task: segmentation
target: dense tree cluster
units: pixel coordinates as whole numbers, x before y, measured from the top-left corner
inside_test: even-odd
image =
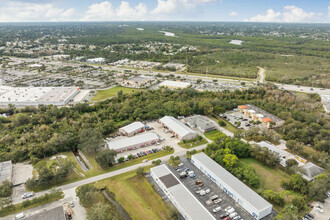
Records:
[[[259,161],[266,166],[274,168],[275,167],[279,164],[280,160],[280,156],[276,153],[272,151],[265,147],[260,147],[257,145],[253,145],[250,147],[251,157],[252,157]]]
[[[93,185],[83,185],[77,189],[77,195],[80,199],[80,203],[87,209],[87,219],[90,220],[121,220],[122,218],[119,213],[115,205],[114,205],[106,199],[104,195]]]

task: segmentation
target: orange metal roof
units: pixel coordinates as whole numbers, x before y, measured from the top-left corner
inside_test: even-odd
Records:
[[[240,105],[242,106],[238,106],[238,108],[243,109],[247,109],[248,107],[244,105]]]
[[[262,120],[265,122],[269,122],[273,120],[269,118],[263,118]]]

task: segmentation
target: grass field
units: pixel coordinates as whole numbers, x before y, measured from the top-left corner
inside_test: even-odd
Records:
[[[230,123],[227,121],[218,116],[215,118],[216,117],[212,117],[210,118],[217,122],[220,121],[222,121],[226,123],[226,126],[223,126],[223,128],[233,133],[235,133],[238,129]]]
[[[98,90],[96,94],[92,99],[91,101],[98,101],[106,99],[117,95],[118,92],[121,91],[123,92],[123,94],[133,93],[134,92],[144,90],[142,89],[127,88],[123,87],[117,86],[112,88],[104,90]]]
[[[290,177],[290,175],[281,170],[277,168],[274,169],[266,166],[265,166],[254,159],[251,158],[247,159],[239,159],[242,163],[252,167],[256,170],[256,173],[260,180],[260,189],[262,190],[266,190],[270,189],[277,192],[280,192],[284,190],[280,185],[280,182],[283,180],[288,181]]]
[[[196,140],[191,142],[187,141],[187,143],[179,142],[178,145],[183,148],[188,149],[196,147],[201,145],[209,143],[207,141],[207,139],[206,141],[203,137],[202,140],[200,140],[196,139]]]
[[[221,132],[217,130],[212,130],[214,131],[209,131],[204,133],[204,134],[206,137],[207,138],[213,141],[214,141],[216,136],[217,136],[217,134],[221,133]]]
[[[84,154],[94,168],[90,170],[85,172],[82,171],[82,170],[71,154],[71,152],[64,152],[57,154],[60,155],[66,155],[69,160],[73,160],[74,162],[74,166],[77,170],[85,175],[85,177],[83,177],[74,172],[71,172],[66,181],[63,182],[59,185],[65,185],[71,183],[91,177],[105,173],[110,172],[131,166],[141,163],[145,159],[151,160],[159,158],[174,153],[174,150],[170,151],[171,152],[162,151],[144,156],[136,159],[131,160],[121,163],[117,164],[110,168],[105,170],[100,167],[95,160],[95,159],[94,155],[92,155]],[[51,161],[56,161],[54,160],[49,160],[49,158],[45,159],[42,160],[48,161],[46,165],[51,164]],[[41,189],[36,189],[33,191],[37,192],[42,191],[47,189],[48,188],[43,188]],[[53,187],[54,186],[49,186],[49,188]]]
[[[95,184],[99,189],[105,186],[111,191],[115,193],[116,197],[116,201],[128,212],[132,219],[142,219],[146,220],[163,219],[170,219],[170,213],[164,202],[145,177],[140,175],[136,175],[136,171],[131,171],[105,180],[99,181]],[[150,170],[150,166],[146,168]]]

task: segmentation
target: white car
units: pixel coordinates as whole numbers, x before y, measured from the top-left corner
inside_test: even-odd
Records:
[[[210,193],[210,189],[206,189],[205,191],[207,194]]]
[[[221,207],[219,206],[213,209],[214,214],[215,213],[219,212],[220,210],[221,212]]]
[[[141,162],[145,163],[148,162],[148,159],[146,159]]]
[[[183,166],[183,163],[181,163],[178,165],[179,167]]]

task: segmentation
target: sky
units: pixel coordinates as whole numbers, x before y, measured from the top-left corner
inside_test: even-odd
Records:
[[[330,23],[330,0],[0,0],[0,22],[43,22],[66,21],[228,21],[251,22],[282,22],[305,23]]]

